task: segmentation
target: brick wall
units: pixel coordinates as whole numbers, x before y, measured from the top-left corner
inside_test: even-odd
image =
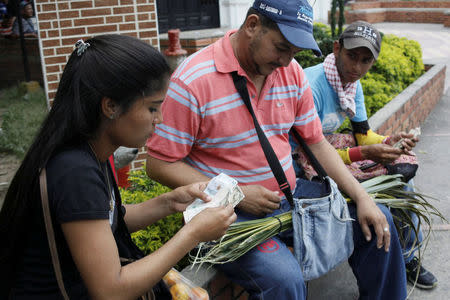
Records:
[[[420,126],[425,120],[436,104],[442,98],[445,82],[445,75],[446,69],[445,65],[435,65],[400,94],[370,118],[369,122],[372,129],[378,133],[384,135],[389,135],[396,132],[403,131],[408,131],[413,128]]]
[[[53,100],[61,73],[76,41],[81,38],[86,39],[99,34],[112,33],[124,34],[137,37],[157,47],[159,46],[157,28],[155,0],[82,0],[76,1],[54,0],[35,0],[35,6],[39,29],[41,53],[43,62],[45,86],[49,100]]]
[[[38,21],[40,40],[40,47],[43,65],[44,84],[48,100],[52,101],[55,96],[61,74],[70,54],[73,50],[75,42],[81,38],[85,40],[96,35],[114,33],[127,35],[136,37],[154,46],[159,47],[156,6],[155,0],[79,0],[75,1],[61,0],[35,0],[35,9]],[[132,168],[141,167],[144,160],[144,151],[142,147],[139,157],[132,164]]]

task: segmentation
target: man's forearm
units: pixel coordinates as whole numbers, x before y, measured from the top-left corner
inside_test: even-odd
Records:
[[[147,175],[154,180],[173,189],[183,185],[187,185],[192,183],[204,181],[208,181],[210,178],[196,170],[182,161],[168,162],[148,156],[147,155],[146,169]]]
[[[339,188],[343,191],[356,203],[361,200],[364,201],[370,199],[364,189],[348,170],[340,157],[334,148],[324,139],[320,143],[309,145],[311,150],[319,161],[329,176],[338,184]]]

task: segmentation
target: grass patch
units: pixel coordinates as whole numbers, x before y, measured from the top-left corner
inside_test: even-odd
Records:
[[[1,116],[2,121],[0,125],[1,130],[0,135],[0,151],[13,154],[22,159],[27,151],[40,127],[43,120],[48,113],[45,94],[43,90],[27,93],[25,89],[19,85],[1,91],[0,96],[0,108],[3,112]]]

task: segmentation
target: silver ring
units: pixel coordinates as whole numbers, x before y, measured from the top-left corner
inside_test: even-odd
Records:
[[[382,230],[385,232],[388,232],[389,228],[388,230],[388,227],[386,227]]]

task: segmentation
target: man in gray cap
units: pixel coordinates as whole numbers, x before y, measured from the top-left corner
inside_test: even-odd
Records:
[[[223,172],[238,181],[245,197],[237,206],[236,213],[240,219],[257,218],[290,210],[289,203],[284,199],[260,145],[251,116],[233,83],[232,74],[245,77],[249,97],[259,123],[283,168],[291,189],[297,184],[292,164],[291,149],[288,140],[288,132],[292,128],[300,134],[331,177],[358,204],[352,208],[359,221],[353,222],[355,249],[350,260],[358,280],[361,299],[395,299],[402,300],[406,298],[406,279],[399,240],[389,212],[386,208],[379,208],[345,167],[335,150],[323,137],[321,125],[315,110],[311,90],[301,68],[293,58],[296,53],[303,49],[311,49],[318,55],[322,55],[312,34],[313,15],[312,9],[307,0],[256,0],[248,12],[245,21],[239,29],[230,31],[221,39],[187,58],[173,74],[163,106],[163,123],[157,126],[155,134],[148,140],[147,172],[150,177],[172,188],[192,182],[204,181]],[[277,236],[257,246],[234,262],[218,266],[224,273],[247,290],[251,299],[306,299],[306,288],[300,266],[286,244],[292,244],[292,239],[285,240]]]
[[[364,180],[383,174],[397,174],[400,166],[406,182],[414,176],[417,169],[416,157],[408,154],[418,140],[411,135],[402,132],[387,136],[378,135],[370,129],[367,118],[362,87],[359,80],[369,71],[380,53],[382,38],[378,30],[369,23],[360,20],[349,25],[334,44],[333,52],[327,56],[323,63],[304,70],[309,81],[318,115],[321,121],[323,132],[328,141],[336,148],[342,159],[354,176],[360,180]],[[408,227],[402,235],[408,238],[403,248],[408,281],[414,283],[418,271],[417,287],[425,289],[432,289],[438,284],[434,275],[421,266],[418,259],[414,254],[416,232]],[[297,152],[297,144],[291,139],[294,153],[298,154],[297,162],[302,168],[293,165],[297,172],[302,172],[305,177],[310,178],[317,175],[302,152]],[[351,122],[353,134],[333,134],[348,116]],[[402,138],[404,139],[401,149],[392,146]],[[418,216],[412,213],[411,218],[418,225]],[[422,243],[422,232],[417,233],[418,241]]]

